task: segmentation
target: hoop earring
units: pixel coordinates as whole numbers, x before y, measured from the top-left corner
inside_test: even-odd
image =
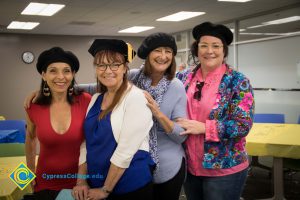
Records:
[[[68,94],[70,96],[72,96],[74,91],[74,88],[72,86],[70,89],[69,87]]]
[[[44,81],[43,92],[44,96],[48,96],[46,97],[50,96],[51,92],[50,94],[50,90],[48,86],[46,81]]]

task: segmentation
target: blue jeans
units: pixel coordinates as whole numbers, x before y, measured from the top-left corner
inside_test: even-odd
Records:
[[[234,174],[218,177],[213,177],[195,176],[189,173],[188,172],[186,181],[184,185],[184,190],[186,194],[188,200],[239,200],[243,190],[246,180],[248,172],[248,168],[246,169]]]

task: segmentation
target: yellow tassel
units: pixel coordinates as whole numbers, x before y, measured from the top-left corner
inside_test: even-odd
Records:
[[[136,53],[133,48],[131,44],[130,43],[126,43],[128,48],[128,62],[132,62],[133,58],[135,57]]]

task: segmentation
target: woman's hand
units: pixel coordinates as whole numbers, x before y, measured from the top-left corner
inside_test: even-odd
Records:
[[[104,199],[108,197],[108,193],[105,192],[99,188],[95,188],[97,189],[90,189],[88,192],[88,198],[86,199],[91,200],[100,200]]]
[[[182,118],[178,118],[176,121],[185,131],[180,133],[180,135],[193,134],[205,134],[205,123],[200,122],[195,120],[190,120]]]
[[[153,117],[159,118],[159,116],[161,113],[161,112],[157,103],[147,91],[143,91],[146,98],[148,102],[147,105],[150,109],[151,110],[153,115],[155,116]]]
[[[86,200],[88,198],[88,194],[89,188],[88,184],[78,184],[80,185],[75,185],[77,186],[73,187],[72,196],[77,200]]]
[[[35,178],[34,181],[33,179],[30,183],[33,190],[34,188],[34,187],[36,184]]]
[[[24,108],[26,109],[30,108],[30,104],[35,102],[38,96],[39,92],[40,91],[35,91],[33,92],[26,97],[23,104]]]

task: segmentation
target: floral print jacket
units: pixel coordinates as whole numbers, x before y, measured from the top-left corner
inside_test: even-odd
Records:
[[[245,162],[248,158],[245,148],[246,141],[245,138],[249,132],[253,124],[254,104],[254,98],[253,91],[248,79],[243,74],[232,69],[227,66],[227,69],[221,80],[216,101],[210,114],[208,120],[214,120],[216,125],[219,141],[204,141],[204,156],[202,164],[204,168],[211,169],[223,169],[230,168]]]

